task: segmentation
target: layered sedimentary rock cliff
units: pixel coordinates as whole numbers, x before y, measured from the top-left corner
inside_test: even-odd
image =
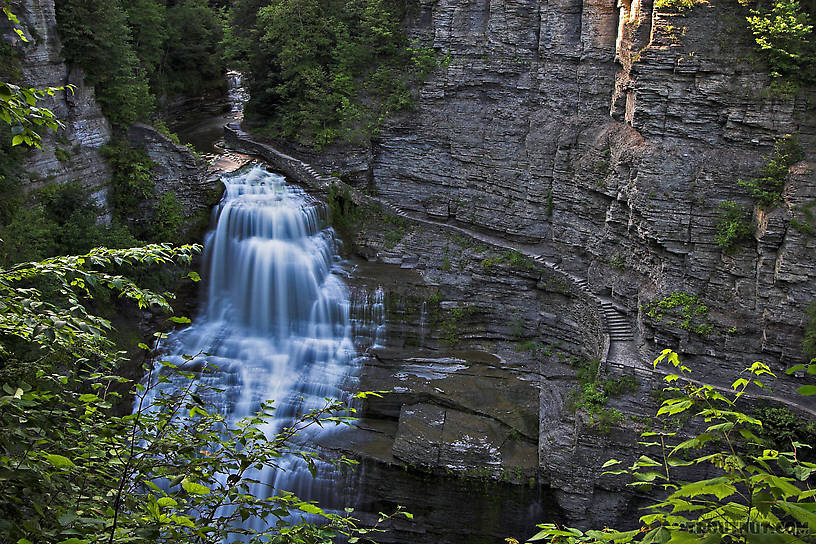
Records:
[[[754,51],[736,0],[701,1],[685,13],[655,7],[652,1],[580,1],[436,1],[424,2],[411,27],[412,33],[451,59],[421,88],[416,110],[393,121],[376,140],[371,151],[346,161],[349,179],[367,167],[379,195],[427,217],[451,220],[532,244],[590,282],[594,292],[610,295],[640,324],[645,340],[643,356],[650,357],[655,347],[672,346],[716,365],[725,377],[742,368],[744,360],[768,360],[777,371],[804,358],[801,347],[805,308],[816,298],[815,237],[790,227],[790,220],[813,201],[816,185],[812,167],[816,130],[812,90],[788,98],[768,91],[770,77]],[[724,254],[714,241],[719,204],[728,199],[751,207],[753,203],[736,181],[754,177],[772,152],[775,138],[796,133],[807,157],[790,174],[783,203],[769,211],[758,210],[755,240],[733,255]],[[701,320],[714,326],[708,338],[662,321],[657,331],[640,307],[673,291],[699,295],[710,311]],[[343,170],[342,159],[327,153],[326,168]]]
[[[71,69],[65,62],[61,52],[62,46],[57,31],[54,1],[25,0],[12,3],[12,8],[21,20],[22,29],[29,39],[29,43],[23,43],[11,35],[6,37],[24,52],[21,63],[22,84],[37,88],[74,86],[73,92],[62,91],[42,102],[43,106],[51,109],[64,126],[59,132],[42,131],[42,149],[31,151],[22,167],[40,181],[36,186],[51,182],[58,183],[78,180],[95,193],[97,199],[102,203],[106,203],[106,186],[110,176],[109,168],[100,150],[111,138],[111,127],[95,100],[93,88],[85,86],[83,73],[78,69]]]
[[[343,179],[407,211],[410,221],[402,226],[393,218],[364,225],[354,238],[358,255],[418,271],[426,297],[438,289],[448,312],[486,299],[491,310],[472,321],[459,310],[459,345],[491,354],[494,360],[453,353],[443,340],[450,316],[437,319],[435,339],[416,332],[423,318],[391,320],[397,331],[413,330],[410,343],[390,337],[387,349],[367,364],[360,382],[364,388],[399,383],[401,398],[372,404],[370,436],[352,447],[383,463],[472,476],[474,469],[498,481],[519,466],[524,475],[532,466],[504,453],[508,436],[527,436],[528,429],[494,411],[494,401],[513,396],[518,411],[538,420],[535,483],[560,506],[562,518],[581,525],[622,522],[638,504],[613,479],[601,478],[599,466],[608,458],[628,459],[639,451],[634,437],[643,430],[642,417],[652,413],[661,375],[649,373],[650,361],[666,346],[680,351],[698,379],[727,386],[749,362],[764,360],[778,373],[805,358],[801,348],[806,307],[816,298],[816,238],[790,221],[810,221],[804,210],[816,200],[814,92],[806,89],[791,97],[769,91],[770,77],[755,52],[737,0],[700,1],[684,13],[656,7],[652,1],[479,1],[427,0],[411,22],[410,33],[449,59],[419,90],[416,110],[391,120],[368,149],[356,150],[341,146],[316,154],[303,153],[327,172],[341,172]],[[626,416],[608,429],[566,409],[575,374],[563,358],[596,356],[598,347],[579,333],[600,338],[601,331],[592,326],[599,313],[573,292],[558,304],[555,285],[542,280],[550,269],[524,271],[479,265],[492,257],[460,239],[448,227],[461,228],[560,263],[567,285],[583,277],[593,293],[610,300],[636,332],[632,341],[614,342],[604,372],[637,374],[639,391],[609,403]],[[779,138],[796,133],[806,158],[791,169],[780,206],[760,210],[736,181],[756,176]],[[753,238],[735,253],[724,253],[715,240],[720,202],[733,201],[752,209],[757,223]],[[652,302],[673,294],[695,298],[692,320],[648,311]],[[506,375],[522,369],[536,375],[537,402],[485,373],[485,367]],[[776,394],[809,408],[792,390],[809,378],[784,377],[774,385]],[[481,407],[472,406],[459,382],[468,378],[485,397]],[[544,344],[560,342],[566,347],[525,353],[519,344],[529,337]],[[429,533],[444,530],[429,516],[422,521]],[[397,294],[411,282],[402,281],[388,291]],[[380,495],[399,497],[399,486]],[[549,510],[538,519],[560,520]]]
[[[18,16],[29,42],[23,43],[11,31],[4,38],[22,51],[20,64],[21,84],[37,88],[73,86],[73,90],[60,91],[42,101],[42,105],[52,110],[63,126],[58,132],[42,130],[42,148],[31,150],[21,166],[32,181],[26,188],[35,189],[49,183],[79,182],[91,191],[102,206],[107,208],[111,174],[110,168],[101,148],[110,141],[114,132],[96,100],[93,87],[86,86],[82,70],[66,64],[62,51],[53,0],[21,0],[12,3],[12,9]],[[220,194],[220,182],[217,176],[207,171],[207,165],[186,147],[178,145],[150,126],[138,124],[129,129],[128,140],[134,148],[143,149],[154,163],[151,171],[157,198],[167,192],[174,192],[182,205],[181,212],[189,226],[201,233],[201,225],[190,224],[203,219],[205,225],[210,209]],[[144,203],[147,208],[155,204],[155,199]]]

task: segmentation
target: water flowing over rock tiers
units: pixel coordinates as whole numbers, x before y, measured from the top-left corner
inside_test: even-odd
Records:
[[[210,394],[217,407],[234,420],[254,414],[262,401],[275,400],[275,418],[264,427],[269,436],[279,432],[299,414],[323,407],[326,398],[348,399],[347,391],[356,390],[356,371],[359,359],[352,337],[363,347],[375,346],[384,331],[381,290],[352,304],[350,291],[338,275],[341,271],[332,230],[326,228],[323,206],[297,188],[285,184],[283,177],[253,165],[223,178],[226,189],[223,200],[214,212],[215,230],[208,235],[205,250],[207,293],[200,312],[190,327],[170,336],[167,360],[183,367],[186,355],[206,353],[206,362],[218,370],[201,378],[200,383],[224,392]],[[340,507],[344,493],[333,488],[336,475],[326,468],[314,479],[305,464],[285,459],[278,463],[282,469],[251,475],[263,483],[316,500],[327,506]],[[271,491],[259,488],[256,492],[262,495]]]

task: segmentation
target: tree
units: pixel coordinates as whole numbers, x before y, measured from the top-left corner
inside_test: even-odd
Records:
[[[179,94],[189,96],[198,96],[212,90],[222,91],[226,90],[225,67],[221,45],[224,23],[220,13],[209,6],[206,0],[185,0],[167,8],[168,38],[165,47],[165,57],[162,68],[163,89],[170,94]]]
[[[663,390],[673,396],[662,403],[656,415],[664,421],[689,414],[705,427],[704,431],[680,442],[677,433],[664,430],[643,432],[641,446],[656,453],[641,455],[629,468],[620,468],[621,462],[613,459],[604,463],[605,474],[628,474],[633,480],[629,485],[643,491],[657,490],[660,494],[646,509],[648,513],[639,519],[639,527],[631,531],[601,530],[582,531],[549,524],[539,525],[540,530],[530,541],[547,541],[555,543],[628,542],[671,544],[756,542],[804,544],[816,528],[816,490],[810,488],[809,481],[816,472],[816,464],[801,460],[800,451],[813,445],[791,442],[789,451],[781,452],[767,447],[755,432],[763,426],[761,421],[740,411],[736,404],[749,387],[764,387],[760,378],[773,375],[767,366],[758,362],[753,364],[732,384],[733,394],[726,397],[710,385],[698,385],[690,381],[681,384],[690,371],[673,351],[665,350],[655,361],[655,366],[665,361],[671,363],[678,371],[664,378],[671,385]],[[691,467],[707,467],[715,476],[686,482],[682,474]]]
[[[114,125],[125,127],[135,122],[147,119],[155,107],[155,101],[150,92],[145,71],[141,66],[134,50],[132,36],[126,13],[118,1],[100,0],[55,0],[59,33],[63,43],[63,53],[68,62],[84,69],[87,84],[95,86],[96,97],[106,116]]]

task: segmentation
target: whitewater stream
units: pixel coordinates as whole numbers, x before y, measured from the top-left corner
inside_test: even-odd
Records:
[[[232,421],[255,413],[263,400],[274,400],[275,416],[264,429],[268,437],[290,425],[298,414],[323,407],[327,398],[347,400],[354,387],[359,358],[353,339],[364,345],[376,345],[385,331],[382,291],[355,297],[357,308],[352,306],[349,290],[341,278],[344,273],[333,231],[326,224],[324,206],[295,186],[287,185],[283,177],[255,164],[223,179],[227,191],[215,212],[216,226],[206,239],[204,256],[207,293],[199,315],[188,328],[171,335],[165,359],[182,365],[184,354],[207,353],[206,361],[219,369],[201,381],[224,392],[210,399]],[[256,477],[279,490],[291,491],[305,499],[318,500],[330,507],[342,499],[329,480],[337,477],[327,465],[313,478],[304,464],[292,460],[281,463],[284,470],[269,470]]]

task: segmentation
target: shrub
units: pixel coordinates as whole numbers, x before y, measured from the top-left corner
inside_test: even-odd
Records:
[[[180,241],[180,237],[181,229],[184,224],[184,217],[182,211],[182,206],[173,192],[166,192],[160,196],[155,207],[150,238],[152,240],[164,242],[176,242]]]
[[[665,9],[682,13],[693,8],[696,4],[707,3],[707,0],[655,0],[654,7],[658,9]]]
[[[753,224],[751,211],[747,208],[740,205],[733,201],[725,201],[720,203],[719,208],[719,219],[716,225],[716,231],[715,240],[718,245],[726,253],[733,253],[738,250],[742,243],[751,239],[755,230]]]
[[[814,37],[812,19],[804,10],[798,1],[784,0],[771,2],[769,7],[751,11],[751,16],[747,17],[748,26],[754,37],[757,46],[766,59],[771,71],[771,77],[778,80],[786,80],[797,83],[806,83],[813,82],[816,75],[813,65],[816,59],[813,43]]]
[[[657,323],[663,322],[665,315],[675,318],[666,322],[669,326],[676,324],[683,330],[707,336],[713,332],[713,325],[696,322],[698,318],[705,316],[709,311],[708,307],[701,302],[699,296],[683,292],[674,292],[665,297],[653,300],[643,307],[647,317]]]
[[[146,199],[150,198],[154,195],[155,185],[151,175],[152,162],[144,151],[133,149],[124,140],[115,140],[104,147],[103,152],[112,168],[112,202],[115,214],[123,221],[134,217],[140,204]]]
[[[766,365],[756,361],[733,384],[733,394],[723,394],[709,385],[697,385],[689,381],[680,382],[690,371],[671,350],[665,350],[655,361],[655,366],[668,360],[677,369],[666,378],[669,394],[656,413],[658,431],[641,432],[643,453],[627,468],[620,460],[611,459],[604,463],[605,474],[630,476],[630,486],[640,492],[657,491],[632,530],[622,531],[606,528],[583,531],[549,524],[539,525],[540,531],[528,540],[564,544],[617,543],[768,542],[804,543],[809,540],[816,517],[813,513],[813,494],[807,481],[816,473],[816,464],[801,459],[801,451],[812,447],[806,443],[794,442],[783,450],[761,448],[762,440],[754,433],[757,426],[764,427],[763,421],[739,411],[737,402],[749,386],[764,387],[760,380],[766,375],[774,376]],[[689,413],[704,430],[682,441],[672,429],[672,419]],[[789,531],[794,521],[804,530],[800,539]],[[687,467],[696,467],[692,473]]]
[[[757,199],[759,205],[763,207],[771,207],[781,201],[783,192],[789,171],[791,166],[803,158],[803,154],[797,138],[793,136],[788,136],[776,140],[773,155],[767,158],[767,163],[760,169],[761,177],[748,180],[738,180],[738,184],[747,190],[751,196]]]
[[[19,200],[18,206],[0,220],[0,237],[4,242],[0,247],[0,264],[8,265],[15,262],[35,260],[60,254],[73,254],[86,252],[94,247],[103,246],[117,248],[132,247],[140,244],[122,225],[116,222],[105,224],[98,221],[103,210],[86,189],[75,181],[59,185],[53,184],[31,194],[28,200]]]

